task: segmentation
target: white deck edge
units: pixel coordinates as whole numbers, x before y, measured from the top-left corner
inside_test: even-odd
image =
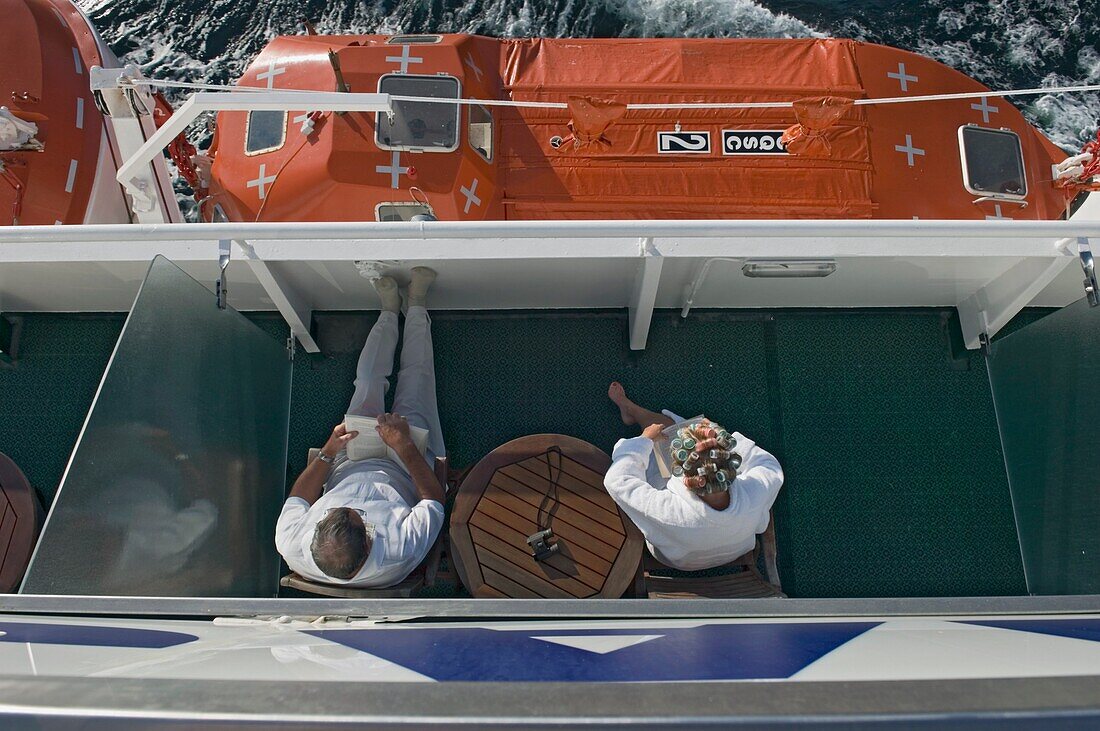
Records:
[[[311,311],[307,292],[294,292],[268,265],[274,262],[341,262],[399,260],[425,263],[453,261],[534,262],[551,259],[617,259],[636,269],[636,280],[628,307],[631,349],[644,349],[664,259],[705,260],[715,258],[767,259],[991,259],[1019,259],[1008,271],[993,266],[987,282],[960,295],[957,302],[967,347],[977,347],[981,334],[991,337],[1077,258],[1059,242],[1080,237],[1100,239],[1100,220],[1035,221],[963,221],[865,220],[605,221],[389,222],[144,224],[0,227],[0,264],[148,262],[158,253],[178,263],[217,261],[220,240],[233,239],[247,248],[247,261],[305,349],[315,353],[317,346],[309,333]]]

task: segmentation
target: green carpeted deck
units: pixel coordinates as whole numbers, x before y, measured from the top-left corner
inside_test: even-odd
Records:
[[[787,480],[776,507],[780,568],[784,589],[793,597],[1023,595],[1025,587],[1005,474],[985,367],[977,353],[951,358],[947,309],[856,311],[695,312],[684,322],[673,312],[657,313],[645,352],[627,349],[625,312],[437,313],[434,319],[440,409],[453,466],[464,466],[510,438],[537,432],[562,432],[586,439],[609,451],[618,437],[632,435],[606,397],[607,383],[619,379],[640,404],[691,414],[702,412],[752,437],[780,458]],[[51,500],[124,318],[118,315],[49,315],[25,314],[20,363],[15,369],[0,369],[0,449],[17,461],[46,500]],[[289,458],[294,474],[303,467],[307,448],[319,444],[347,407],[358,351],[376,314],[319,313],[316,317],[324,358],[300,354],[295,363]],[[283,338],[286,328],[275,315],[254,315],[255,323]],[[1028,311],[1014,325],[1043,314]]]

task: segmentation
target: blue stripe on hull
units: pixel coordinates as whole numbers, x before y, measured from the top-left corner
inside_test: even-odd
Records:
[[[0,622],[0,642],[87,646],[161,649],[197,641],[198,637],[188,634],[158,630],[99,626]]]
[[[1001,620],[969,620],[961,623],[1003,629],[1013,630],[1092,641],[1100,642],[1100,619],[1074,619]]]
[[[573,682],[730,680],[787,678],[857,636],[880,624],[876,622],[717,624],[686,628],[499,631],[480,628],[321,630],[306,633],[372,654],[439,681],[569,681]],[[627,637],[659,634],[655,639],[603,653],[566,646],[536,637]]]

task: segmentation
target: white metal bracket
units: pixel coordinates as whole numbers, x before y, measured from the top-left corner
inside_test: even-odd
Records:
[[[260,89],[245,91],[243,86],[240,90],[221,92],[196,92],[135,152],[120,166],[116,178],[131,195],[140,194],[140,172],[160,154],[169,142],[185,130],[190,123],[202,113],[215,111],[286,111],[306,109],[314,111],[390,112],[391,106],[389,94],[367,93],[351,93],[279,90],[272,91]]]
[[[90,86],[97,106],[103,113],[121,159],[132,158],[157,132],[151,111],[156,105],[147,88],[140,84],[144,77],[136,66],[128,65],[123,68],[105,68],[94,66],[89,69]],[[130,206],[138,223],[182,222],[183,218],[176,200],[167,167],[162,155],[152,155],[131,170],[126,191],[130,197]]]
[[[1077,241],[1078,245],[1078,257],[1085,277],[1083,285],[1090,308],[1100,306],[1100,288],[1098,284],[1094,261],[1088,237],[1079,237]]]
[[[1025,258],[995,278],[986,283],[957,304],[965,345],[969,349],[980,349],[982,335],[991,338],[1025,307],[1062,272],[1077,259],[1077,254],[1067,250],[1067,239],[1057,242],[1052,259],[1040,258]]]
[[[219,309],[226,309],[228,305],[227,300],[227,269],[231,259],[231,240],[223,239],[219,241],[219,277],[216,283],[216,295],[217,305]]]
[[[306,300],[271,263],[264,261],[247,241],[235,240],[240,256],[247,264],[290,328],[293,337],[297,338],[307,353],[319,353],[320,349],[310,331],[313,310]]]
[[[663,266],[663,258],[653,245],[653,239],[649,237],[639,238],[639,251],[641,258],[638,268],[628,310],[629,341],[631,350],[643,350],[646,345],[653,314]]]

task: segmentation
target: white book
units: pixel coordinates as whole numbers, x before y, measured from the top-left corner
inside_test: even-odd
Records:
[[[346,444],[348,459],[354,461],[369,459],[390,459],[407,468],[396,452],[383,441],[376,430],[378,422],[376,418],[347,414],[344,423],[347,431],[359,431],[358,435]],[[410,435],[415,446],[422,455],[426,455],[429,435],[429,431],[409,424]]]

